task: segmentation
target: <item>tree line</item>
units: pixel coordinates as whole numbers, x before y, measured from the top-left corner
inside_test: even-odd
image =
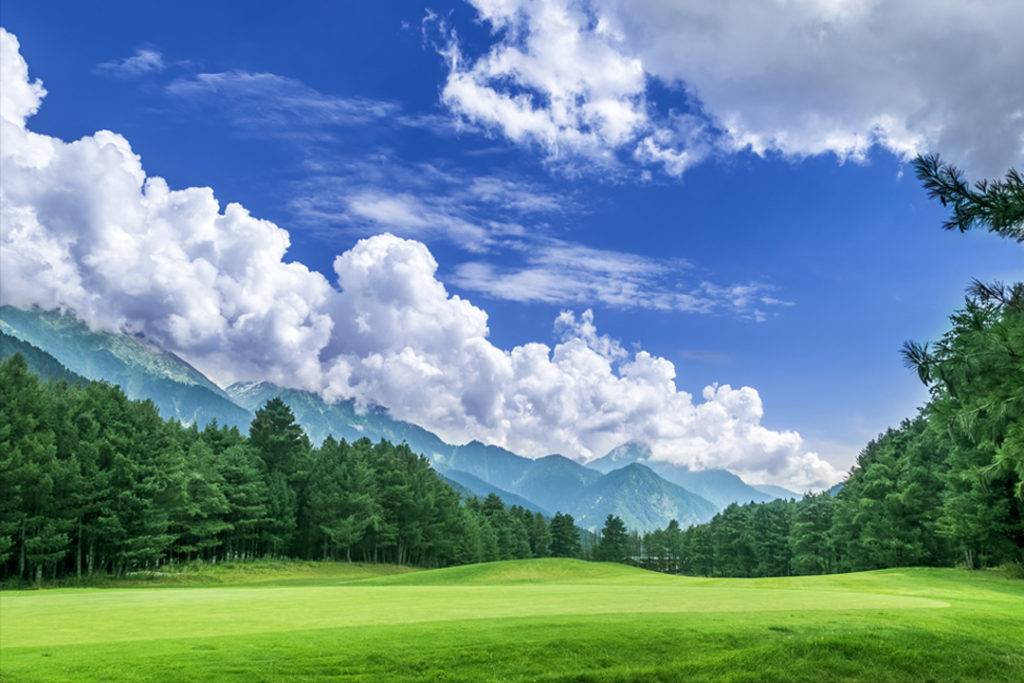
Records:
[[[194,560],[216,561],[276,557],[404,563],[430,567],[505,559],[582,555],[581,532],[570,515],[557,513],[552,520],[518,506],[506,507],[498,496],[464,500],[418,455],[405,446],[365,439],[350,443],[329,438],[314,448],[285,402],[274,398],[256,412],[248,435],[212,423],[203,429],[162,419],[151,401],[129,401],[118,387],[99,382],[40,381],[18,353],[0,364],[0,580],[37,580],[104,573],[116,575]]]
[[[728,506],[708,523],[682,530],[673,522],[666,528],[641,537],[638,564],[655,570],[698,575],[751,577],[817,574],[907,566],[961,566],[972,569],[1024,561],[1024,500],[1020,493],[1020,473],[1002,463],[999,442],[991,441],[981,425],[947,421],[945,399],[931,402],[917,417],[883,433],[863,450],[839,493],[822,492],[799,499]],[[1020,429],[1020,416],[1012,421]]]
[[[665,571],[724,576],[768,576],[823,573],[916,565],[957,565],[973,568],[1024,562],[1024,283],[1009,284],[973,282],[968,288],[964,306],[950,317],[951,328],[934,344],[907,343],[902,351],[905,362],[929,388],[930,400],[915,418],[885,432],[865,447],[840,491],[834,496],[827,492],[790,501],[730,506],[706,524],[682,530],[675,524],[637,539],[635,554],[641,564]],[[968,183],[959,170],[934,156],[917,158],[914,168],[925,189],[952,212],[944,227],[965,232],[979,227],[1017,242],[1024,242],[1024,178],[1013,169],[1002,180]]]

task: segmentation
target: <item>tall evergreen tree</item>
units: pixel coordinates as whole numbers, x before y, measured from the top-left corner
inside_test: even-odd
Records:
[[[601,532],[601,539],[595,553],[596,559],[609,562],[625,562],[629,556],[629,539],[626,527],[622,519],[609,513]]]
[[[558,512],[552,519],[549,525],[551,536],[550,554],[555,557],[579,557],[581,552],[580,532],[572,515]]]
[[[814,574],[831,573],[835,568],[835,555],[833,547],[832,531],[834,499],[827,491],[817,494],[808,494],[797,508],[792,522],[790,542],[792,555],[791,566],[794,574]]]

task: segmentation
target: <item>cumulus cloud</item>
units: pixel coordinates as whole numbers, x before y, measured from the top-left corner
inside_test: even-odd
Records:
[[[117,78],[136,78],[149,73],[162,71],[166,66],[160,51],[150,48],[139,48],[133,56],[107,61],[96,65],[95,72]]]
[[[665,0],[469,0],[492,33],[492,43],[480,56],[468,56],[453,34],[442,51],[450,68],[441,99],[459,117],[498,131],[513,141],[540,144],[553,159],[571,153],[598,159],[628,156],[677,176],[709,153],[710,145],[727,152],[742,149],[797,157],[830,153],[841,159],[863,160],[875,144],[903,158],[925,151],[937,151],[977,174],[995,177],[1024,158],[1024,90],[1020,86],[1020,66],[1024,61],[1024,11],[1016,0],[997,0],[980,5],[950,0],[907,2],[900,0],[795,0],[692,2]],[[656,109],[649,98],[651,80],[671,89],[681,100],[683,112]]]
[[[645,96],[646,76],[641,60],[632,54],[623,32],[581,3],[553,0],[530,2],[482,0],[473,3],[484,20],[490,24],[498,40],[486,54],[473,61],[465,56],[453,31],[441,51],[448,61],[449,73],[441,94],[442,102],[466,121],[495,128],[513,141],[540,145],[554,161],[580,156],[606,164],[614,164],[618,148],[634,146],[638,155],[661,162],[676,175],[699,159],[698,147],[688,151],[667,150],[661,145],[669,135],[651,121]]]
[[[533,456],[555,451],[582,458],[593,457],[630,438],[652,443],[656,456],[697,466],[724,466],[753,478],[798,486],[825,485],[839,477],[829,464],[803,448],[799,434],[764,428],[761,401],[754,388],[708,387],[699,401],[676,387],[674,364],[642,350],[631,354],[597,330],[592,313],[558,316],[559,342],[552,346],[534,342],[503,350],[488,340],[488,314],[466,299],[450,294],[437,276],[438,264],[424,244],[385,233],[361,240],[334,260],[335,283],[286,257],[289,233],[270,222],[253,217],[239,204],[220,205],[210,188],[171,189],[161,177],[148,176],[125,138],[105,130],[70,143],[26,129],[25,123],[45,93],[39,81],[31,81],[14,36],[0,29],[1,93],[0,304],[71,311],[97,328],[138,332],[178,353],[220,381],[266,378],[284,385],[321,392],[328,399],[351,397],[388,406],[397,417],[417,422],[456,442],[477,437]]]

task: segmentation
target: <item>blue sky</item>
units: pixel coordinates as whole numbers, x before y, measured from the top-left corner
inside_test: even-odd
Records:
[[[939,229],[945,212],[922,192],[895,145],[871,144],[863,155],[811,154],[714,148],[678,175],[615,147],[612,161],[586,153],[554,151],[542,142],[514,139],[498,124],[458,113],[441,96],[452,67],[442,54],[454,34],[462,59],[478,59],[499,40],[477,10],[463,3],[305,3],[301,11],[288,4],[178,3],[158,11],[149,3],[8,3],[4,5],[2,25],[17,36],[33,77],[41,77],[49,93],[31,129],[70,141],[106,128],[126,136],[150,175],[164,176],[172,187],[211,186],[222,203],[235,202],[289,230],[293,242],[287,256],[333,278],[331,261],[360,238],[388,229],[424,242],[439,263],[438,276],[448,288],[489,312],[490,340],[504,349],[535,340],[554,342],[553,321],[560,311],[592,309],[600,333],[674,362],[679,387],[696,395],[709,383],[753,386],[764,400],[766,427],[800,431],[809,447],[844,468],[867,439],[911,413],[927,394],[897,355],[902,341],[939,336],[970,278],[1021,278],[1021,247],[985,234],[953,234]],[[692,92],[646,75],[645,104],[661,120],[702,108]],[[601,262],[577,270],[560,259]],[[726,288],[749,287],[740,303]],[[631,288],[616,287],[614,272],[622,272]]]

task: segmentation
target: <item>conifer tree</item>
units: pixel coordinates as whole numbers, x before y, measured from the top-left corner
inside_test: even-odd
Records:
[[[550,554],[555,557],[579,557],[581,552],[580,530],[575,526],[575,521],[572,515],[558,512],[552,519],[549,525],[551,536]]]
[[[622,519],[609,513],[601,532],[601,539],[595,553],[596,559],[609,562],[624,562],[628,557],[629,551],[628,544],[629,540],[627,530]]]

